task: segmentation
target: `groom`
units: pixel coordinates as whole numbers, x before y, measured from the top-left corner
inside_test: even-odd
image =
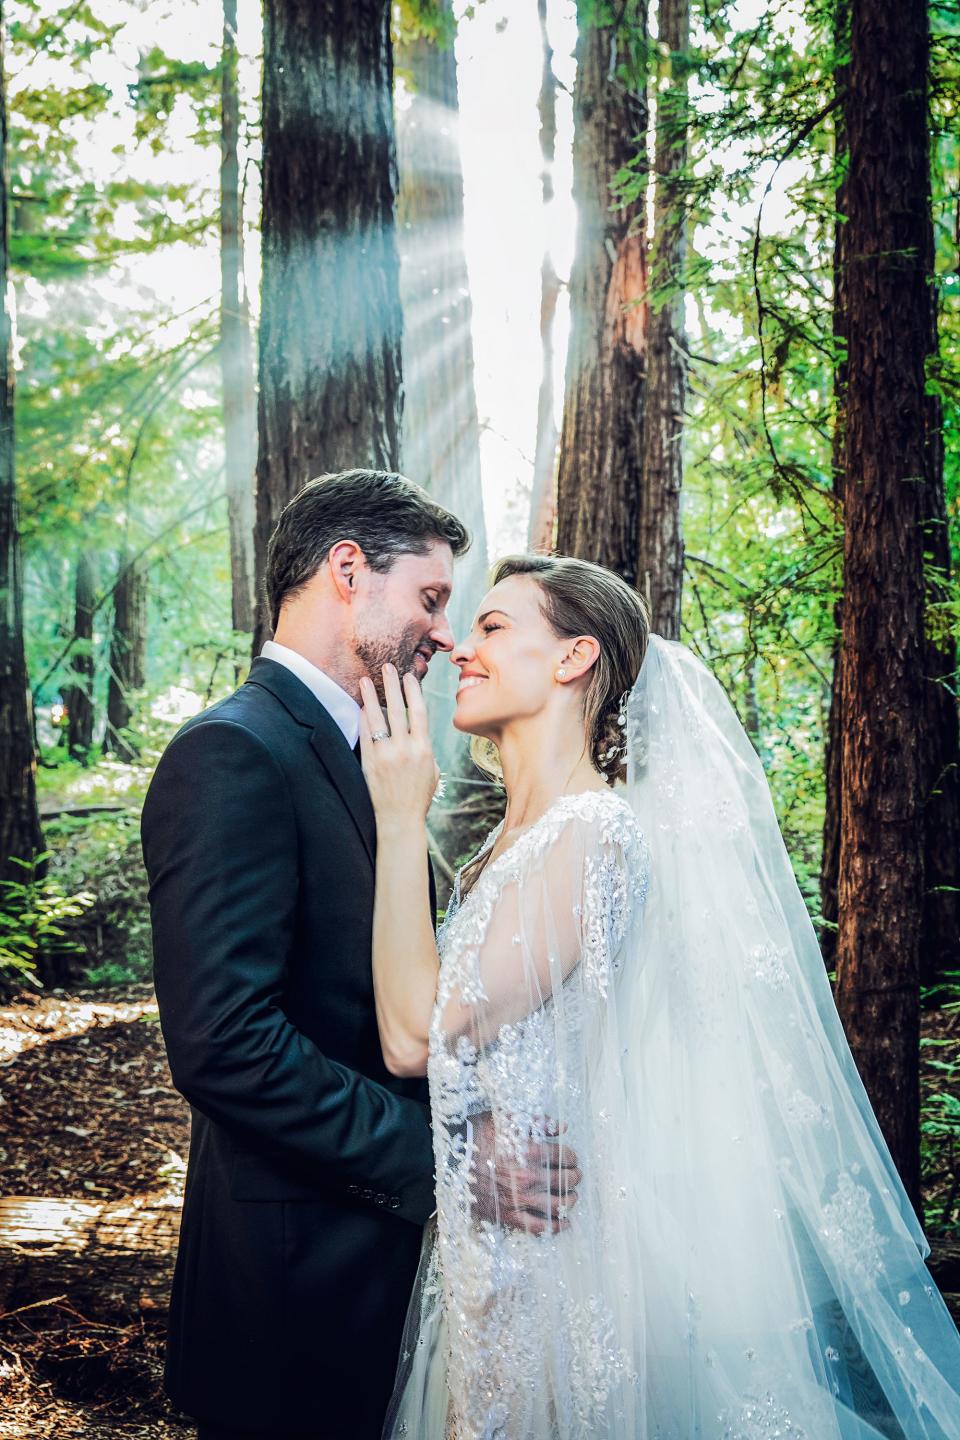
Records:
[[[370,969],[376,839],[374,816],[358,759],[359,679],[390,662],[423,678],[432,655],[454,644],[445,614],[454,560],[470,543],[462,523],[401,475],[355,470],[312,481],[285,508],[270,543],[265,581],[275,633],[237,692],[184,725],[163,756],[144,804],[142,829],[153,925],[156,990],[173,1081],[192,1107],[192,1135],[170,1317],[166,1385],[174,1404],[199,1420],[199,1440],[378,1440],[390,1395],[425,1222],[434,1209],[432,1142],[424,1081],[396,1079],[383,1066]],[[557,1196],[532,1193],[519,1170],[494,1194],[485,1161],[492,1138],[479,1122],[475,1166],[477,1211],[535,1231],[556,1214]]]

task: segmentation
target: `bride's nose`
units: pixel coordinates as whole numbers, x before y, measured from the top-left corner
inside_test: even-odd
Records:
[[[475,649],[469,642],[469,636],[468,638],[454,645],[449,655],[450,662],[459,667],[468,662],[475,655]]]

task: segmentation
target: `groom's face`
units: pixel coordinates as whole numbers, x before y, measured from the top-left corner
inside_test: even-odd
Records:
[[[451,651],[453,639],[446,613],[453,580],[453,556],[449,545],[438,541],[423,555],[401,554],[387,572],[365,571],[362,603],[357,609],[354,640],[355,649],[364,669],[380,692],[382,685],[382,666],[388,663],[395,665],[400,675],[411,670],[422,684],[433,655],[439,650]]]

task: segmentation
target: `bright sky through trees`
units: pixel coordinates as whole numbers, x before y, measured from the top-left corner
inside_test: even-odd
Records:
[[[554,199],[546,216],[541,203],[537,105],[541,66],[541,41],[534,2],[486,0],[460,22],[458,48],[467,253],[471,289],[483,481],[491,555],[522,547],[525,543],[540,373],[539,318],[541,257],[548,244],[557,273],[565,279],[571,264],[575,219],[571,193],[572,95],[575,73],[576,14],[574,0],[557,0],[549,8],[549,29],[559,87]],[[217,213],[217,149],[195,139],[195,114],[186,93],[177,97],[167,124],[170,146],[157,154],[134,138],[135,116],[128,87],[136,80],[140,57],[157,47],[176,61],[217,65],[222,23],[220,6],[189,0],[137,9],[124,0],[102,0],[97,12],[106,23],[123,23],[111,52],[97,50],[88,62],[89,79],[110,89],[112,101],[94,127],[74,117],[78,160],[86,172],[105,181],[133,174],[159,184],[186,183],[208,196],[209,214]],[[168,322],[168,343],[188,333],[197,310],[213,303],[219,284],[218,240],[213,226],[204,245],[176,243],[113,265],[109,273],[93,281],[114,304],[128,287],[154,293],[160,309],[177,317]],[[756,203],[725,207],[712,220],[709,233],[698,230],[694,247],[723,263],[755,223],[760,194],[775,164],[757,179]],[[260,8],[256,0],[239,0],[240,88],[249,118],[255,120],[259,84]],[[259,279],[257,143],[255,136],[246,149],[247,280],[254,313],[258,302]],[[77,83],[70,61],[39,56],[11,70],[11,98],[24,87]],[[802,159],[782,166],[764,206],[764,231],[790,227],[791,206],[785,191],[802,173]],[[561,407],[569,309],[562,293],[555,326],[555,393]],[[132,200],[116,207],[115,230],[117,241],[134,238],[138,212]],[[802,4],[784,5],[781,22],[803,43]],[[743,0],[736,13],[744,30],[756,19],[762,0]],[[44,306],[44,286],[28,278],[23,285],[31,305]],[[732,338],[741,328],[733,316],[711,316]],[[688,305],[688,333],[695,342],[699,324],[693,304]],[[734,166],[741,158],[732,144],[726,162]]]

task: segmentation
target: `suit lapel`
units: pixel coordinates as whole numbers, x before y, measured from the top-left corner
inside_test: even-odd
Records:
[[[362,771],[342,732],[324,707],[299,678],[275,661],[259,657],[253,663],[247,683],[267,690],[278,700],[297,723],[310,729],[310,743],[358,830],[372,865],[376,855],[376,832],[374,812]]]
[[[357,828],[372,864],[376,857],[376,831],[374,811],[362,770],[346,741],[333,720],[324,711],[310,735],[311,745],[337,791]]]
[[[247,683],[271,691],[298,724],[310,728],[310,743],[357,829],[372,865],[376,862],[376,828],[374,811],[362,770],[335,721],[302,681],[277,662],[259,656],[253,663]],[[437,896],[434,870],[428,856],[428,866],[431,914],[436,929]]]

